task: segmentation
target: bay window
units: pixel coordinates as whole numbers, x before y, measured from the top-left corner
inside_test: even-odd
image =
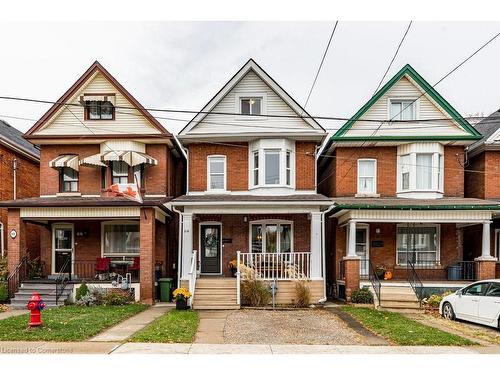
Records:
[[[295,145],[294,141],[286,139],[260,139],[249,143],[249,152],[248,156],[249,170],[248,174],[249,188],[261,188],[265,189],[270,188],[293,188],[295,185],[295,159],[294,157]]]
[[[208,156],[208,190],[226,190],[226,156]]]
[[[251,223],[251,240],[250,247],[252,253],[278,253],[291,252],[293,247],[292,242],[292,224],[287,222],[268,221],[264,223]]]
[[[280,184],[280,150],[265,150],[264,154],[265,156],[265,162],[264,166],[265,170],[265,185],[275,185]]]
[[[357,169],[358,177],[358,194],[362,195],[369,194],[376,194],[376,159],[358,159],[358,171]]]
[[[416,188],[420,190],[427,190],[432,188],[432,171],[433,165],[432,154],[416,154]]]
[[[127,223],[103,223],[102,228],[102,250],[103,256],[122,256],[139,255],[140,251],[140,240],[139,223],[135,223],[131,222]]]
[[[254,151],[253,154],[253,184],[255,185],[259,185],[259,153],[258,151]]]
[[[415,266],[424,267],[426,266],[431,267],[439,264],[440,233],[440,229],[439,225],[424,224],[407,226],[403,224],[397,226],[397,264],[401,266],[407,266],[409,260]]]

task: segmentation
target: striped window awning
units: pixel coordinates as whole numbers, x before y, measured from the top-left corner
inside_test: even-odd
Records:
[[[57,157],[49,162],[49,166],[53,168],[69,167],[77,171],[79,170],[79,160],[78,155],[70,154],[64,154],[66,155],[61,155]]]
[[[102,153],[93,155],[85,158],[80,161],[80,165],[93,166],[106,166],[105,162],[112,161],[123,161],[132,167],[140,164],[157,165],[158,163],[156,159],[144,153],[136,151],[109,151]]]

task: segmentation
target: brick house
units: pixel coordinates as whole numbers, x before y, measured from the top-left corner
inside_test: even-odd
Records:
[[[465,172],[465,196],[470,197],[498,201],[500,201],[500,112],[496,111],[476,125],[475,129],[481,133],[483,138],[469,147],[467,151],[467,160]],[[496,270],[496,277],[500,278],[500,264],[498,260],[500,256],[500,218],[493,218],[491,225],[490,255],[497,259]],[[481,228],[477,226],[473,226],[466,228],[464,243],[470,244],[469,249],[472,251],[467,255],[471,258],[479,256],[477,248],[472,245],[480,240],[481,233]]]
[[[165,205],[170,199],[183,193],[183,174],[185,162],[182,151],[173,137],[101,64],[95,62],[41,118],[26,134],[25,138],[40,148],[40,188],[37,197],[4,201],[0,205],[8,208],[8,264],[10,273],[16,271],[25,259],[24,255],[32,250],[26,242],[28,223],[40,229],[40,251],[45,281],[49,283],[63,274],[71,276],[71,284],[75,289],[82,279],[107,287],[124,281],[123,277],[130,275],[136,298],[146,303],[154,303],[155,276],[175,276],[177,229],[176,217]],[[110,191],[110,186],[139,195],[142,199],[130,199]],[[25,186],[38,186],[38,174],[33,174],[31,182],[25,182]],[[24,287],[30,283],[25,280],[19,280]]]
[[[194,308],[239,308],[238,278],[233,278],[229,263],[233,260],[254,268],[262,280],[277,280],[278,288],[276,296],[278,303],[289,303],[294,299],[293,280],[298,277],[309,279],[313,302],[325,299],[323,268],[323,214],[332,202],[316,192],[316,151],[326,136],[325,130],[300,107],[254,60],[250,59],[222,88],[178,135],[188,154],[188,185],[186,194],[173,200],[174,209],[180,211],[182,227],[179,281],[194,291]]]
[[[426,288],[456,289],[465,280],[492,277],[490,255],[490,222],[499,212],[499,202],[486,200],[482,197],[466,198],[464,184],[465,148],[480,139],[481,135],[429,84],[411,66],[406,65],[390,80],[348,121],[328,140],[319,158],[319,192],[334,199],[334,208],[328,213],[327,238],[327,279],[330,291],[348,299],[353,290],[365,285],[374,289],[380,298],[380,290],[388,292],[389,285],[398,285],[397,295],[416,292],[410,304],[416,305],[415,297],[422,297]],[[474,224],[482,232],[477,242],[468,245],[464,238],[464,228]],[[383,268],[392,274],[391,282],[380,282]],[[388,307],[405,306],[405,301],[395,300]],[[467,246],[473,247],[476,258],[465,257],[470,250]]]
[[[39,195],[39,165],[40,153],[38,148],[23,138],[23,133],[19,131],[3,120],[0,121],[0,200],[7,200],[27,198]],[[0,209],[0,252],[2,257],[7,254],[6,247],[8,235],[7,226],[7,209]],[[35,259],[39,254],[38,230],[36,226],[31,225],[29,231],[29,236],[27,240],[32,251],[32,255]]]

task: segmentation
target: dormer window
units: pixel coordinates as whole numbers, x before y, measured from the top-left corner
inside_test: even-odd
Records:
[[[240,98],[240,110],[241,114],[246,115],[261,115],[262,113],[262,98],[260,97],[246,97],[244,98]]]
[[[86,101],[86,108],[87,114],[86,118],[89,120],[113,120],[114,118],[115,108],[110,101]]]
[[[390,109],[389,120],[416,120],[416,115],[415,100],[407,99],[401,100],[403,99],[390,99]]]

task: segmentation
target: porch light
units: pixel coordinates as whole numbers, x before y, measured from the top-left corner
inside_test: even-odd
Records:
[[[380,228],[377,227],[375,230],[376,234],[380,234],[381,231]]]
[[[243,221],[246,223],[248,221],[247,216],[244,216]]]

